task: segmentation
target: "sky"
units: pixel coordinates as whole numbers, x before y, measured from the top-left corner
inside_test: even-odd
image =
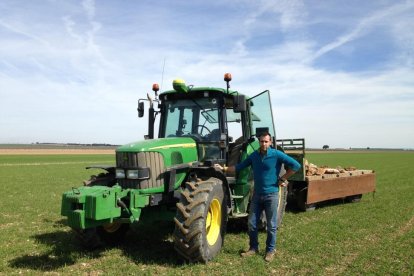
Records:
[[[257,0],[168,1],[132,0],[115,1],[93,0],[2,0],[0,6],[0,143],[105,143],[118,145],[140,140],[147,132],[147,120],[137,116],[137,100],[151,93],[152,83],[159,83],[162,90],[170,90],[174,79],[180,78],[195,86],[225,87],[223,73],[230,72],[233,77],[231,88],[251,97],[265,90],[270,90],[277,138],[305,138],[307,147],[322,148],[323,144],[335,148],[414,148],[414,0],[339,1]]]

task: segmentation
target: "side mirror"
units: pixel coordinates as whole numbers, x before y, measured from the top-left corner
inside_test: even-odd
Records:
[[[246,111],[246,103],[245,96],[243,95],[235,95],[233,99],[233,111],[236,113],[238,113]]]
[[[138,102],[138,109],[137,107],[138,113],[138,117],[140,117],[140,118],[144,116],[144,102]]]

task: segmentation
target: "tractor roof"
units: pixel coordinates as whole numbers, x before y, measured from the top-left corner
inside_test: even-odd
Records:
[[[200,92],[198,93],[206,92],[206,91],[219,94],[221,93],[225,94],[230,95],[230,96],[235,94],[242,95],[242,94],[235,90],[228,90],[223,88],[209,87],[199,87],[187,86],[187,90],[168,90],[161,93],[160,92],[160,96],[170,94],[178,94],[195,93]],[[246,96],[246,98],[250,98],[248,97]]]

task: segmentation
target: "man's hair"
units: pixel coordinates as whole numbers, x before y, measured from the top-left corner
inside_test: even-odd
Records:
[[[264,132],[262,132],[259,137],[259,139],[262,137],[269,136],[269,137],[271,141],[272,137],[270,133],[266,131]]]

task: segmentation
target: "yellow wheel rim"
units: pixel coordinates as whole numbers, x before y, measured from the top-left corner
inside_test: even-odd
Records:
[[[122,223],[116,222],[112,223],[105,224],[102,226],[105,231],[109,233],[113,233],[120,229],[120,228],[122,225]]]
[[[214,198],[211,202],[209,208],[206,220],[206,231],[207,241],[210,246],[215,244],[216,243],[220,233],[221,223],[221,205],[219,201],[219,200]]]

